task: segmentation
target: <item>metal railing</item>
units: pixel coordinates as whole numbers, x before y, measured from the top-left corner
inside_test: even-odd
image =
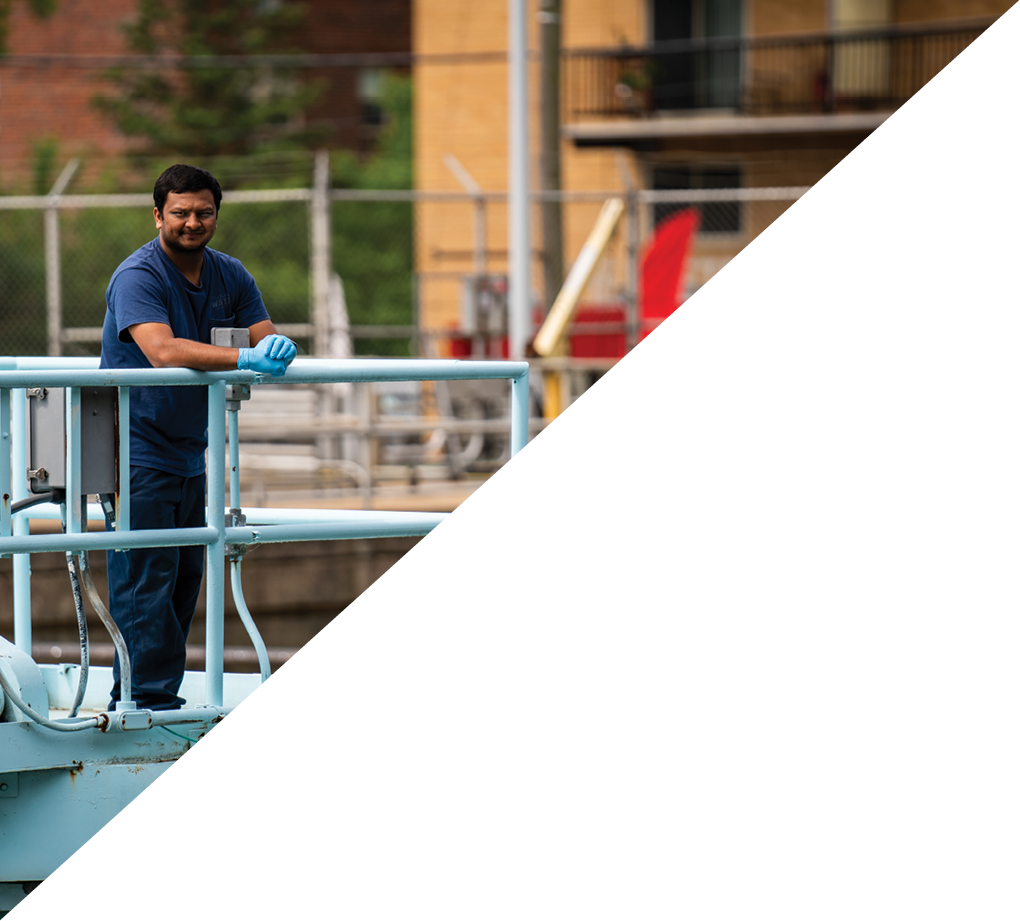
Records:
[[[994,20],[982,19],[951,23],[787,36],[744,36],[661,42],[654,45],[568,51],[564,56],[564,111],[568,119],[598,116],[647,116],[658,112],[727,109],[750,115],[826,113],[890,110],[902,104],[984,31]]]
[[[268,378],[249,371],[205,373],[184,369],[99,370],[96,359],[0,358],[0,427],[6,448],[0,452],[0,555],[14,555],[14,645],[24,653],[32,653],[30,554],[42,552],[86,553],[91,550],[194,545],[206,546],[206,609],[205,706],[220,709],[224,702],[224,603],[226,562],[229,558],[234,601],[257,650],[263,679],[268,676],[268,656],[244,603],[240,580],[240,558],[245,547],[253,544],[362,538],[421,536],[433,529],[446,515],[435,513],[253,509],[242,512],[240,501],[237,408],[227,407],[228,384],[258,385]],[[69,388],[66,418],[66,495],[77,495],[81,481],[80,390],[89,387],[117,387],[119,431],[127,432],[131,386],[197,384],[208,386],[208,424],[207,525],[201,528],[162,530],[130,529],[130,438],[119,438],[115,530],[89,531],[87,518],[106,520],[101,507],[93,506],[84,513],[79,502],[14,511],[18,502],[29,498],[27,479],[26,395],[30,388]],[[510,453],[518,453],[528,440],[528,365],[524,362],[478,362],[439,360],[347,360],[297,359],[276,383],[327,384],[349,382],[507,379],[511,384]],[[64,533],[29,533],[28,518],[61,518]],[[194,721],[194,712],[154,716],[148,725]],[[108,729],[110,721],[101,715],[71,727]]]

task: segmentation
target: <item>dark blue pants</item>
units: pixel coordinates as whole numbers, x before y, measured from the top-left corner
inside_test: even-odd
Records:
[[[107,551],[110,610],[126,641],[132,668],[132,697],[140,708],[162,710],[179,708],[185,701],[177,695],[185,671],[186,644],[202,581],[205,549],[202,545]],[[205,475],[183,477],[150,468],[131,466],[131,529],[136,530],[162,528],[205,527]],[[120,668],[115,658],[110,709],[120,697]]]

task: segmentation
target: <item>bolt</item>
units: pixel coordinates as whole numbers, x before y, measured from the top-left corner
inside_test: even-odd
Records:
[[[8,788],[8,784],[6,783],[0,783],[0,792],[6,792]]]

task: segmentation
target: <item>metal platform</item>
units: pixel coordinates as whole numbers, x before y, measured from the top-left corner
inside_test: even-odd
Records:
[[[0,915],[8,910],[210,731],[271,674],[268,651],[245,603],[241,582],[241,558],[254,544],[423,536],[442,522],[445,512],[318,508],[241,508],[238,414],[241,403],[227,399],[228,387],[241,383],[257,388],[264,376],[250,372],[201,373],[184,369],[99,370],[95,359],[0,358],[0,430],[9,450],[0,450],[0,556],[13,556],[14,642],[0,637]],[[41,664],[32,659],[31,554],[62,552],[84,577],[88,550],[199,544],[206,548],[205,671],[187,673],[179,695],[187,701],[181,710],[155,711],[136,708],[125,680],[121,699],[111,706],[112,668],[88,665],[88,639],[83,634],[81,661]],[[82,493],[81,389],[116,388],[118,431],[127,431],[130,386],[199,384],[208,387],[209,429],[206,527],[163,531],[130,530],[129,438],[116,445],[117,487],[111,509],[64,499]],[[528,365],[522,362],[298,360],[273,385],[378,381],[509,380],[511,453],[522,450],[528,435]],[[28,512],[26,396],[65,387],[63,492]],[[232,674],[224,670],[224,602],[228,581],[237,613],[243,621],[259,664],[259,673]],[[122,676],[131,672],[126,647],[108,613],[103,619],[118,654]],[[29,532],[28,518],[58,520],[61,526]],[[109,522],[108,530],[89,529],[92,520]],[[105,605],[88,587],[101,618]]]

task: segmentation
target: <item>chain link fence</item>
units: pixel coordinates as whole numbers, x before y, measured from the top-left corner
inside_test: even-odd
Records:
[[[336,354],[337,326],[349,326],[354,355],[477,355],[479,337],[498,341],[506,332],[507,200],[505,193],[433,193],[422,191],[358,191],[309,188],[225,193],[215,246],[239,259],[253,273],[276,325],[294,338],[305,354]],[[0,197],[0,328],[6,355],[98,355],[109,277],[125,257],[155,234],[150,199],[143,194],[85,196]],[[624,214],[587,287],[583,303],[625,308],[632,346],[640,291],[640,262],[657,226],[682,209],[693,208],[699,213],[699,229],[688,254],[683,295],[690,296],[803,193],[802,187],[571,192],[535,196],[531,289],[536,325],[556,293],[544,290],[543,204],[558,202],[567,271],[609,196],[623,198]],[[336,276],[342,281],[342,296],[329,281]],[[316,207],[325,219],[315,221]]]

